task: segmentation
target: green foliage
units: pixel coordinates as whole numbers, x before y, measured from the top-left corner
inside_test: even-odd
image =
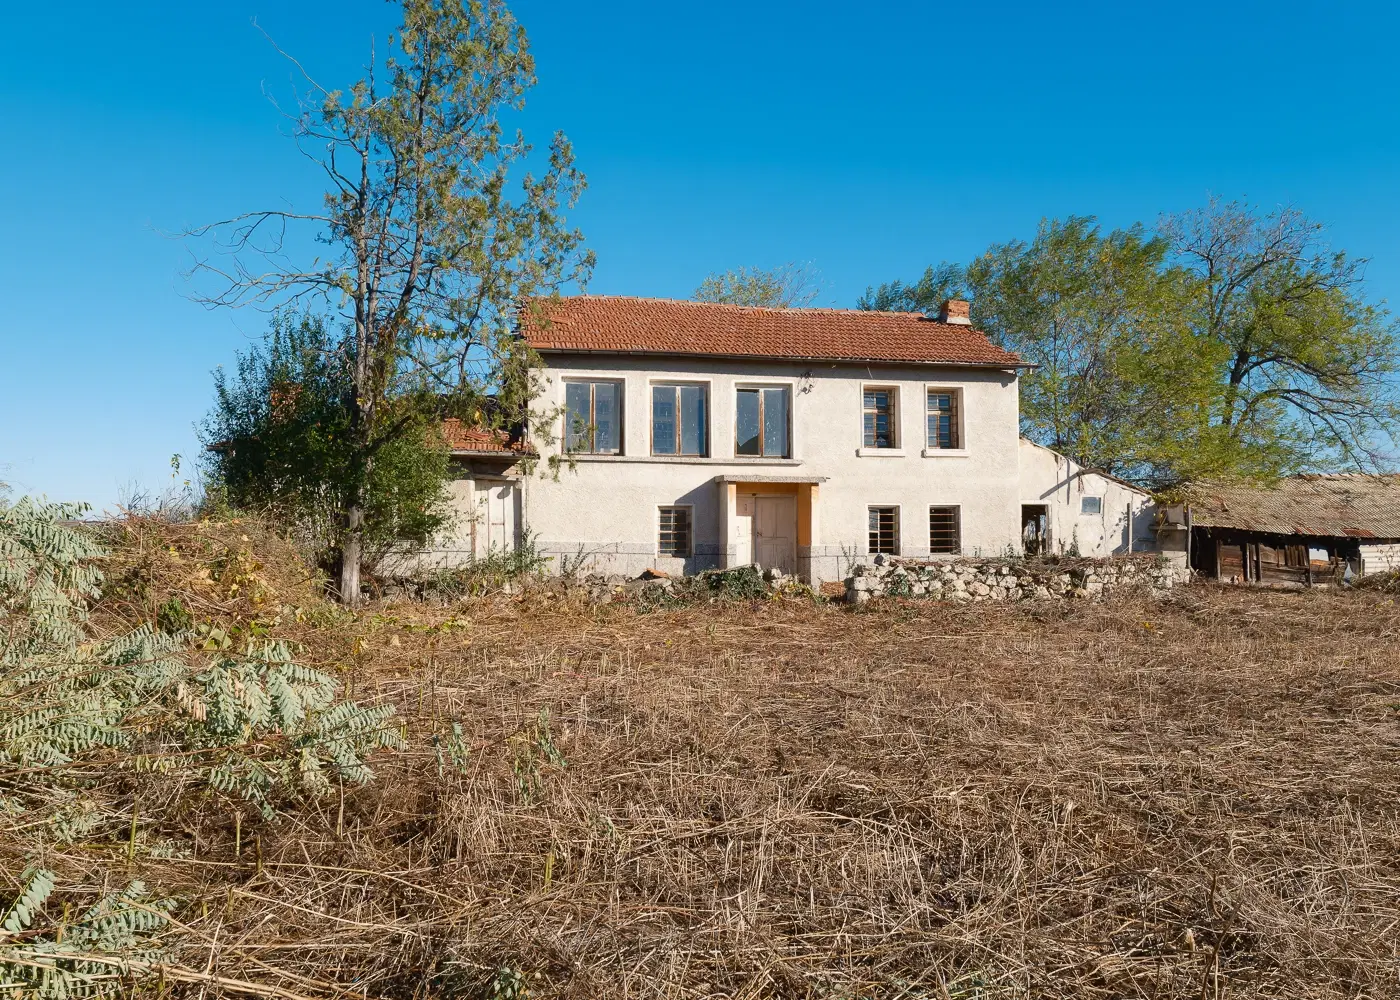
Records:
[[[551,717],[548,708],[540,709],[536,721],[509,739],[515,750],[512,767],[521,804],[528,805],[539,800],[544,792],[544,765],[559,770],[567,769],[567,761],[555,743],[551,728]]]
[[[1213,203],[1203,210],[1164,220],[1155,235],[1138,226],[1105,234],[1091,217],[1042,222],[1033,241],[996,244],[965,266],[944,262],[910,285],[896,281],[866,291],[860,307],[933,312],[948,297],[970,297],[974,325],[1038,366],[1022,382],[1022,433],[1085,464],[1154,486],[1210,476],[1267,479],[1306,468],[1379,465],[1400,421],[1395,376],[1400,366],[1394,327],[1384,311],[1363,301],[1358,264],[1323,247],[1320,228],[1289,209],[1263,216],[1243,205]]]
[[[510,549],[494,549],[468,564],[439,572],[424,589],[449,599],[465,598],[500,591],[508,584],[542,574],[552,558],[538,552],[538,536],[528,531],[523,534],[518,545]]]
[[[722,272],[710,273],[691,296],[697,301],[736,305],[782,308],[808,307],[819,295],[820,288],[813,274],[806,265],[789,263],[772,269],[742,267]]]
[[[330,333],[323,317],[276,315],[262,345],[242,354],[232,379],[221,369],[215,372],[216,405],[200,430],[207,446],[206,475],[212,495],[234,509],[263,511],[292,528],[295,538],[325,567],[338,563],[347,525],[341,513],[356,495],[364,505],[363,541],[366,561],[372,563],[399,541],[424,542],[450,525],[454,514],[447,485],[451,475],[449,453],[433,413],[403,403],[399,432],[383,441],[363,483],[358,479],[359,448],[354,435],[355,358],[354,339]]]
[[[757,600],[769,597],[769,589],[759,569],[753,566],[743,566],[732,569],[716,571],[701,574],[696,578],[698,582],[715,595],[726,599],[737,600]]]
[[[8,667],[45,648],[74,646],[82,639],[85,616],[84,600],[96,596],[102,576],[91,562],[102,550],[90,535],[64,523],[82,516],[88,510],[84,505],[53,504],[25,497],[9,506],[0,491],[0,666]]]
[[[1390,313],[1363,298],[1362,262],[1330,248],[1322,226],[1288,207],[1263,215],[1244,204],[1213,201],[1206,207],[1163,219],[1161,230],[1171,246],[1173,264],[1185,275],[1192,293],[1185,313],[1184,352],[1196,359],[1194,378],[1213,387],[1209,401],[1211,445],[1231,459],[1231,448],[1262,474],[1339,465],[1374,469],[1388,461],[1400,420],[1400,342]]]
[[[175,900],[151,898],[142,880],[133,880],[121,889],[105,893],[73,919],[56,920],[42,911],[58,885],[54,871],[32,867],[21,876],[21,889],[0,924],[0,990],[15,990],[17,995],[49,1000],[121,995],[121,983],[114,981],[113,972],[133,964],[158,961],[164,954],[158,934],[168,927]]]
[[[324,302],[344,329],[352,391],[334,396],[348,440],[348,461],[336,468],[336,498],[343,507],[341,596],[352,604],[360,599],[359,572],[371,498],[385,493],[374,488],[375,466],[392,463],[391,442],[422,436],[418,424],[444,415],[512,427],[523,419],[538,390],[536,360],[514,332],[521,303],[588,278],[594,260],[563,216],[586,186],[566,137],[556,132],[545,156],[537,156],[519,133],[503,133],[502,119],[519,110],[536,77],[525,33],[501,0],[402,0],[402,25],[390,39],[389,56],[368,76],[344,90],[323,88],[307,76],[295,133],[304,153],[320,162],[330,180],[322,212],[256,211],[204,230],[239,262],[232,268],[203,263],[197,269],[223,288],[204,297],[209,304]],[[282,227],[310,227],[326,255],[299,266],[282,253]]]
[[[120,828],[132,856],[141,832],[138,807],[114,808],[109,799],[112,776],[159,772],[163,794],[194,799],[224,798],[236,807],[246,803],[271,820],[281,801],[321,796],[336,782],[361,783],[372,777],[366,759],[377,749],[399,743],[388,706],[368,708],[339,699],[332,675],[295,663],[285,645],[250,638],[245,649],[219,648],[208,661],[193,648],[201,643],[198,632],[160,633],[149,625],[111,638],[94,639],[87,627],[87,600],[99,593],[101,574],[92,563],[103,551],[84,528],[63,523],[76,509],[27,500],[9,506],[0,497],[0,809],[13,831],[24,831],[29,854],[39,857],[52,842],[73,842]],[[110,955],[128,963],[155,955],[172,901],[150,899],[140,882],[98,897],[78,917],[40,931],[35,922],[57,884],[52,872],[38,865],[24,874],[0,921],[0,987],[12,986],[46,998],[115,993]],[[181,604],[166,602],[159,617],[174,625],[191,618]]]

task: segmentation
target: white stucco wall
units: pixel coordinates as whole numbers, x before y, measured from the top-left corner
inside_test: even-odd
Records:
[[[900,507],[900,555],[925,557],[929,549],[928,507],[960,506],[962,551],[970,555],[997,555],[1020,546],[1020,489],[1017,384],[1013,372],[941,366],[864,366],[823,363],[550,354],[539,409],[563,408],[565,378],[624,379],[623,455],[576,457],[574,468],[560,470],[557,480],[537,473],[524,484],[524,521],[542,551],[560,561],[582,559],[587,569],[631,574],[652,566],[671,572],[691,572],[722,565],[733,558],[732,539],[723,536],[724,494],[714,480],[721,475],[821,477],[809,550],[798,554],[816,580],[841,579],[852,563],[867,558],[868,506],[887,505]],[[650,385],[669,381],[702,382],[709,390],[710,458],[651,457],[650,452]],[[735,456],[735,386],[786,384],[792,398],[792,457],[786,460]],[[862,454],[862,391],[867,384],[898,388],[898,450],[880,455]],[[925,449],[925,391],[931,387],[960,389],[961,450],[944,453]],[[684,561],[656,557],[658,506],[693,505],[694,557]],[[536,440],[543,460],[559,451]]]
[[[1051,550],[1062,554],[1076,548],[1080,555],[1098,557],[1155,550],[1155,541],[1152,525],[1154,516],[1149,495],[1103,475],[1085,470],[1067,457],[1025,439],[1020,439],[1021,504],[1046,504],[1049,522]],[[1100,514],[1082,513],[1082,499],[1087,496],[1101,497]]]
[[[1360,548],[1363,575],[1400,569],[1400,543],[1361,543]]]

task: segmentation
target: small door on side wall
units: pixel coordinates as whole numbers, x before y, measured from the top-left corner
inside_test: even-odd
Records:
[[[480,554],[484,555],[493,552],[511,552],[517,548],[519,543],[519,489],[517,484],[512,482],[481,483],[485,509],[483,513],[484,545]]]

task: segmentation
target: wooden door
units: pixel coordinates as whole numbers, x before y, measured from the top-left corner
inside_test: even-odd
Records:
[[[734,565],[739,566],[751,565],[754,561],[754,509],[756,497],[750,494],[736,496],[736,516],[735,539],[736,551]]]
[[[774,568],[789,574],[796,572],[796,501],[794,496],[779,495],[775,496],[760,496],[756,498],[754,522],[754,545],[757,563],[765,569]]]
[[[518,545],[518,488],[516,483],[488,483],[486,490],[486,509],[485,516],[487,552],[513,552]]]

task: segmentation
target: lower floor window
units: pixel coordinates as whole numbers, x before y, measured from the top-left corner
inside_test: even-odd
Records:
[[[960,550],[960,509],[955,506],[932,506],[930,510],[929,528],[930,532],[930,553],[958,554]]]
[[[898,527],[899,511],[898,507],[869,507],[869,525],[868,550],[870,554],[897,554],[898,550],[899,526]]]
[[[658,555],[683,558],[691,556],[691,508],[683,506],[660,507],[660,524],[658,546]]]

